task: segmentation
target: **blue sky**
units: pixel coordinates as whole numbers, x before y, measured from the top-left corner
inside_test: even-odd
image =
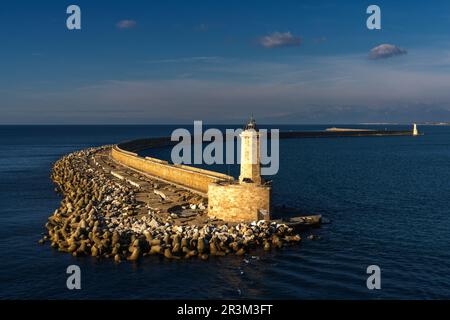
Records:
[[[194,120],[216,123],[240,123],[252,113],[263,123],[324,123],[450,121],[450,1],[444,1],[280,1],[98,1],[16,1],[2,2],[0,13],[0,124],[41,124],[190,123]],[[82,12],[82,31],[69,31],[66,27],[66,8],[71,4],[79,5]],[[371,31],[366,28],[366,7],[376,3],[382,11],[382,30]],[[370,50],[384,44],[388,54],[371,60]]]

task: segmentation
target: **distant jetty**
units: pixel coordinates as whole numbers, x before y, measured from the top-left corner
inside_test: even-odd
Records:
[[[324,131],[331,132],[362,132],[375,131],[377,130],[369,129],[362,129],[358,128],[354,129],[348,128],[344,128],[330,127],[332,128],[328,128]]]
[[[281,139],[286,139],[309,138],[326,138],[349,137],[355,137],[394,136],[410,136],[419,135],[414,133],[414,131],[405,130],[401,131],[385,130],[350,130],[346,130],[314,131],[290,131],[280,132],[279,137]]]

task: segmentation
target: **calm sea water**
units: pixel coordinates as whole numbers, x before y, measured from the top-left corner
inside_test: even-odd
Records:
[[[274,178],[274,202],[300,208],[303,212],[324,214],[332,223],[312,231],[323,239],[316,241],[304,240],[301,245],[267,253],[256,251],[246,258],[238,257],[214,258],[209,261],[168,261],[155,257],[148,257],[135,264],[124,263],[117,265],[110,261],[74,257],[37,244],[47,218],[58,206],[60,200],[49,177],[52,163],[65,154],[79,149],[143,137],[169,135],[174,127],[168,126],[0,126],[0,298],[45,299],[113,298],[120,299],[230,298],[357,299],[379,299],[450,298],[450,127],[420,127],[425,136],[409,137],[331,138],[283,140],[280,147],[280,172]],[[72,264],[80,265],[82,272],[82,291],[66,290],[66,267]],[[366,288],[366,267],[374,264],[381,267],[382,290],[371,291]],[[328,126],[285,126],[283,130],[307,130],[322,129]],[[235,169],[222,166],[221,171],[235,173]],[[158,150],[160,156],[168,151]]]

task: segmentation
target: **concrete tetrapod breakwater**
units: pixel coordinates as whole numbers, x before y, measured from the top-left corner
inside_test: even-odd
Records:
[[[196,257],[205,260],[212,256],[223,256],[229,254],[243,255],[253,248],[260,247],[269,250],[300,241],[300,236],[291,228],[283,224],[267,221],[257,221],[249,223],[229,223],[206,216],[206,198],[200,194],[155,178],[122,165],[111,157],[114,146],[105,146],[72,153],[57,161],[53,167],[52,178],[63,197],[61,205],[48,220],[46,226],[47,232],[39,243],[50,242],[52,247],[75,256],[89,256],[108,258],[113,258],[118,262],[125,260],[135,261],[145,255],[157,255],[170,259],[191,258]]]

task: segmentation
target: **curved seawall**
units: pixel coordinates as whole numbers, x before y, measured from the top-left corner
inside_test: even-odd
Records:
[[[114,146],[111,151],[111,155],[113,159],[121,164],[160,179],[192,190],[206,195],[208,192],[208,187],[210,183],[222,181],[234,181],[234,177],[212,171],[206,170],[184,165],[176,165],[170,164],[166,161],[148,157],[141,157],[137,154],[129,150],[135,151],[153,147],[158,147],[170,145],[170,138],[158,138],[154,139],[148,139],[132,141]],[[122,149],[127,148],[128,150]]]

